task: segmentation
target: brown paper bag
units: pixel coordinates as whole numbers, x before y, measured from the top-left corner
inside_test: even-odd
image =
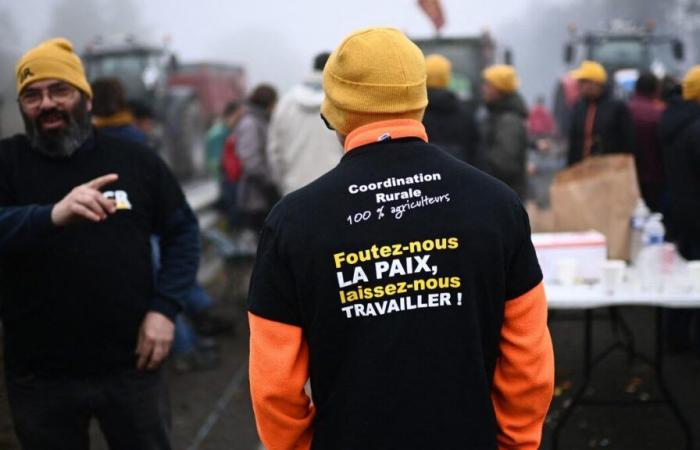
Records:
[[[550,189],[551,201],[555,231],[584,231],[594,229],[606,235],[609,259],[629,259],[630,219],[640,196],[633,155],[616,154],[591,157],[557,174]]]

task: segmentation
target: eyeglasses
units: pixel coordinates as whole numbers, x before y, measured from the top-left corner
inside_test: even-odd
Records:
[[[23,91],[19,96],[19,102],[26,108],[34,108],[39,106],[43,100],[45,91],[51,100],[57,103],[61,103],[70,100],[77,90],[68,84],[64,83],[55,83],[44,89],[29,88]]]

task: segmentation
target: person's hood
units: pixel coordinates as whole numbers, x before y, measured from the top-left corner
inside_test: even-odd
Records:
[[[517,93],[503,95],[497,100],[487,105],[488,110],[492,113],[505,113],[509,112],[517,114],[524,118],[528,118],[528,112],[524,101],[520,94],[516,92]]]
[[[428,88],[428,109],[435,112],[448,114],[456,112],[460,106],[457,96],[452,92],[446,89],[442,89]]]
[[[320,110],[321,105],[324,98],[324,93],[322,83],[322,72],[318,71],[314,71],[305,77],[302,83],[292,88],[290,92],[290,95],[293,100],[303,108],[315,110]]]
[[[661,118],[658,129],[659,135],[664,145],[671,145],[684,129],[700,118],[700,106],[697,102],[689,101],[683,101],[679,100],[670,102],[667,108]]]

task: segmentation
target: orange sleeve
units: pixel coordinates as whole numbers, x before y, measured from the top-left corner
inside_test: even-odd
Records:
[[[310,399],[303,389],[308,377],[308,365],[309,355],[308,346],[299,327],[273,321],[248,313],[250,329],[250,343],[249,372],[251,395],[258,433],[263,444],[267,450],[310,450],[312,435],[312,427],[315,411]]]
[[[542,283],[520,297],[506,302],[503,326],[501,332],[500,355],[496,365],[492,389],[492,399],[498,426],[498,450],[537,450],[540,444],[544,420],[552,398],[554,385],[554,357],[551,339],[547,325],[547,307],[544,287]]]

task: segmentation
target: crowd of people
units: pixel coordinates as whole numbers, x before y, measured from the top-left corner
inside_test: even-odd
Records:
[[[269,449],[477,448],[537,448],[553,391],[554,357],[548,330],[546,300],[524,201],[547,207],[547,187],[555,172],[598,154],[634,153],[642,196],[650,209],[664,213],[672,238],[686,259],[700,258],[700,66],[689,71],[680,87],[662,94],[659,80],[651,73],[641,74],[628,101],[613,96],[605,68],[595,61],[585,61],[571,75],[578,81],[579,99],[570,111],[568,129],[558,129],[542,98],[528,111],[514,66],[493,64],[482,72],[481,114],[474,114],[450,89],[453,63],[442,54],[424,55],[401,31],[388,28],[369,28],[350,34],[333,52],[316,55],[307,76],[280,98],[274,86],[260,83],[243,101],[229,103],[206,136],[206,167],[219,181],[227,225],[236,238],[258,246],[248,301],[251,394],[260,438]],[[26,133],[0,141],[0,292],[8,392],[17,436],[27,450],[60,448],[88,449],[88,423],[95,417],[112,449],[169,449],[171,424],[162,364],[170,354],[179,370],[211,367],[219,359],[212,337],[232,329],[233,323],[212,315],[212,298],[196,280],[200,246],[198,223],[175,177],[154,150],[153,113],[146,105],[130,103],[118,78],[87,81],[81,60],[66,39],[46,40],[22,56],[16,66],[18,102]],[[674,317],[675,346],[690,346],[692,311]],[[310,381],[313,402],[304,387]]]
[[[238,233],[241,240],[257,242],[257,236],[268,213],[281,197],[306,185],[334,167],[342,157],[342,148],[336,137],[327,129],[319,118],[321,104],[324,97],[321,81],[322,70],[330,54],[322,53],[315,57],[309,74],[278,101],[275,88],[265,83],[255,87],[244,103],[234,102],[227,106],[221,120],[214,124],[207,134],[207,157],[211,174],[221,180],[223,206],[227,216],[229,228]]]

